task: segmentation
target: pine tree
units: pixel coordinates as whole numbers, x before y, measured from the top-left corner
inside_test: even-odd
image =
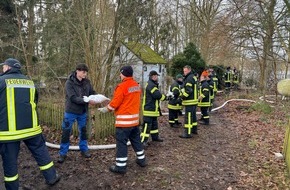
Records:
[[[194,43],[189,43],[185,48],[183,52],[184,53],[180,53],[173,57],[173,63],[171,68],[170,68],[172,77],[173,76],[175,76],[178,74],[183,73],[183,67],[186,65],[190,65],[193,70],[194,73],[198,73],[199,74],[204,70],[206,66],[205,62],[201,56],[201,55],[196,46]]]

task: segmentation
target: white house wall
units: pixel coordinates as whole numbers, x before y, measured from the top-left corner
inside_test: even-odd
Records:
[[[143,64],[143,61],[141,60],[134,54],[124,46],[120,46],[120,59],[119,63],[122,64],[126,65],[130,65],[133,67],[134,73],[134,77],[137,82],[142,85],[142,88],[144,88],[146,83],[149,79],[149,75],[150,71],[154,70],[160,75],[159,78],[159,85],[162,92],[166,92],[166,79],[165,81],[166,73],[166,69],[164,64]]]

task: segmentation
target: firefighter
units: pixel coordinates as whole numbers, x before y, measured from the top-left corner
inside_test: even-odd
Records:
[[[161,116],[160,103],[160,101],[163,101],[167,99],[167,97],[159,91],[158,77],[159,75],[155,70],[151,70],[149,74],[149,79],[146,84],[143,97],[142,109],[143,113],[143,126],[141,134],[141,142],[143,143],[144,147],[148,147],[148,140],[150,135],[151,135],[152,141],[161,142],[164,140],[159,137],[158,124],[157,117]]]
[[[211,76],[209,77],[212,77],[214,84],[213,93],[214,91],[214,96],[215,98],[218,90],[218,79],[214,70],[211,71]]]
[[[225,73],[224,74],[225,91],[226,94],[229,94],[230,92],[232,77],[231,67],[227,67],[227,69]]]
[[[208,69],[208,78],[207,82],[208,82],[210,89],[209,87],[210,93],[210,103],[209,110],[207,111],[211,112],[212,109],[215,96],[215,95],[214,91],[216,87],[215,84],[216,86],[214,79],[213,73],[213,69]]]
[[[184,73],[184,87],[182,90],[182,104],[185,108],[184,121],[184,133],[178,137],[182,138],[192,138],[192,133],[197,135],[197,123],[196,112],[196,108],[198,101],[198,83],[197,78],[193,73],[190,66],[186,65],[183,69]]]
[[[203,71],[200,77],[200,83],[199,94],[198,103],[198,107],[200,107],[201,113],[201,119],[200,124],[209,125],[209,117],[208,110],[210,106],[210,88],[211,88],[209,84],[208,85],[209,76],[208,78],[208,73],[207,71]]]
[[[181,87],[183,83],[183,77],[181,74],[177,74],[179,75],[176,75],[176,78],[170,87],[170,91],[173,95],[174,96],[170,98],[168,103],[169,115],[169,122],[170,126],[174,128],[178,128],[180,123],[178,120],[179,110],[183,109],[182,108],[181,102],[182,104],[181,95]]]
[[[56,169],[47,149],[44,138],[42,134],[42,130],[38,122],[38,117],[36,107],[38,99],[37,92],[34,82],[21,73],[21,65],[19,61],[15,59],[10,58],[1,64],[3,67],[3,72],[0,76],[0,111],[1,115],[0,124],[0,153],[2,158],[4,173],[4,182],[7,190],[19,190],[19,180],[17,164],[18,164],[18,157],[21,140],[27,146],[37,163],[48,185],[54,185],[60,180],[60,176],[56,173]]]
[[[114,111],[116,120],[115,122],[116,132],[116,164],[113,165],[108,169],[112,172],[122,174],[126,173],[128,154],[127,145],[127,141],[130,140],[137,157],[136,162],[139,166],[144,167],[147,165],[145,158],[144,149],[142,145],[140,137],[139,122],[140,100],[141,90],[139,85],[133,78],[133,68],[130,66],[123,66],[120,70],[120,77],[122,81],[116,88],[112,100],[106,107],[100,108],[98,110],[104,113],[110,111]]]

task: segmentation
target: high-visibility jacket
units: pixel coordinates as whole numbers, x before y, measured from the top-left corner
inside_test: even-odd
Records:
[[[139,84],[131,77],[127,77],[123,79],[123,80],[115,89],[113,97],[111,102],[109,103],[108,108],[110,110],[114,110],[115,116],[115,126],[118,127],[131,127],[138,126],[139,124],[140,101],[141,91]]]
[[[213,76],[214,87],[213,90],[215,94],[218,90],[218,78],[215,76]]]
[[[213,100],[214,98],[214,90],[213,92],[214,87],[214,83],[213,78],[209,78],[211,79],[207,81],[207,82],[209,86],[210,99]]]
[[[202,80],[204,81],[201,81],[201,83],[199,91],[199,95],[202,96],[202,100],[198,102],[198,106],[201,107],[210,107],[210,92],[209,87],[210,89],[208,82],[206,80]]]
[[[0,142],[11,142],[29,138],[38,135],[42,132],[40,125],[38,123],[38,118],[36,110],[37,98],[37,92],[33,81],[29,79],[24,75],[22,74],[20,70],[15,68],[10,69],[0,75],[0,135]]]
[[[230,83],[232,79],[232,73],[229,69],[224,75],[224,77],[225,81],[223,82]]]
[[[197,105],[198,101],[198,82],[196,76],[191,72],[187,74],[184,79],[184,88],[182,90],[182,95],[183,99],[182,101],[182,105]]]
[[[156,117],[160,116],[160,100],[162,101],[166,99],[166,96],[159,91],[158,87],[158,83],[150,78],[146,84],[143,97],[143,101],[142,106],[143,116]]]
[[[239,82],[239,73],[237,72],[236,71],[233,75],[233,83],[238,84]]]
[[[182,101],[180,97],[182,93],[181,94],[181,90],[180,86],[176,80],[175,80],[170,87],[170,92],[172,92],[173,96],[169,101],[168,104],[168,108],[171,109],[175,110],[179,110],[183,107],[181,105]]]

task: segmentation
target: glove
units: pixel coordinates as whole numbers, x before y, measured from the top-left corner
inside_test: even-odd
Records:
[[[99,111],[103,113],[105,113],[109,112],[108,108],[106,107],[101,107],[103,108],[98,108],[98,112]]]

